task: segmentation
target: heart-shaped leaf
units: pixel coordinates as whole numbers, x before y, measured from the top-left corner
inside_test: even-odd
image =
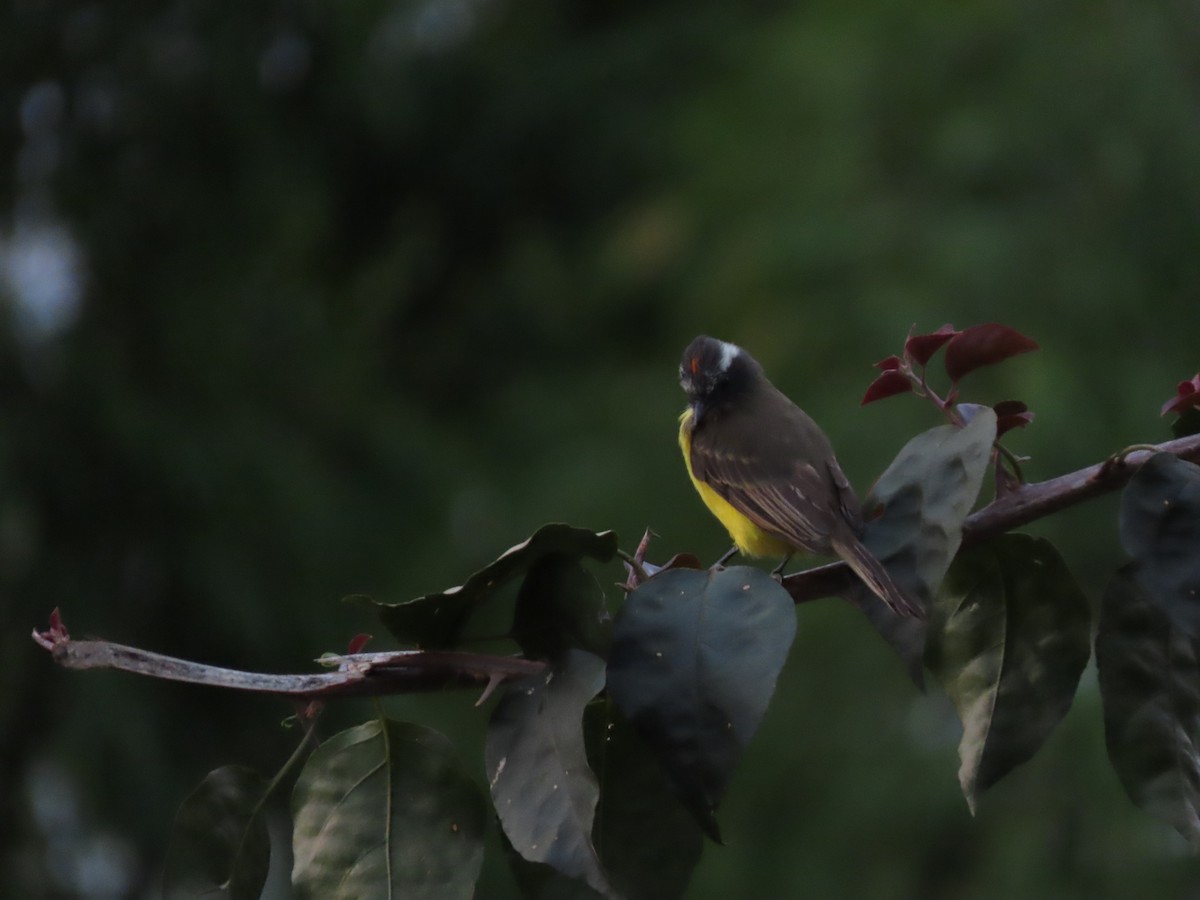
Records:
[[[1160,604],[1176,625],[1192,636],[1200,636],[1200,467],[1165,452],[1152,455],[1139,469],[1123,491],[1120,516],[1121,545],[1134,560],[1130,572],[1150,598]]]
[[[992,410],[982,406],[963,428],[947,425],[935,427],[911,439],[877,481],[864,503],[868,516],[863,542],[884,565],[896,584],[927,610],[961,542],[962,523],[977,499],[989,462],[996,433],[996,416]],[[919,687],[923,684],[922,665],[926,626],[922,620],[899,616],[858,584],[847,595],[902,658],[910,676]]]
[[[1185,634],[1155,600],[1149,597],[1132,571],[1136,564],[1127,565],[1114,574],[1105,592],[1096,642],[1096,658],[1104,710],[1105,738],[1110,761],[1129,796],[1140,808],[1168,823],[1193,844],[1200,844],[1200,747],[1196,744],[1200,728],[1200,651],[1196,640]]]
[[[166,900],[190,900],[197,897],[227,898],[231,900],[252,900],[259,897],[266,879],[269,864],[270,842],[265,819],[258,813],[268,784],[258,773],[245,767],[227,766],[212,771],[183,803],[177,814],[167,853],[164,872],[163,895]]]
[[[440,898],[472,898],[482,859],[485,807],[480,791],[462,769],[447,739],[422,726],[385,719],[368,722],[339,733],[322,744],[308,759],[293,790],[293,884],[298,897],[319,900],[356,900],[369,897]]]
[[[501,586],[525,573],[539,560],[548,555],[561,554],[576,558],[589,557],[606,563],[617,553],[618,537],[611,531],[598,533],[557,523],[542,526],[531,537],[508,550],[492,563],[470,576],[463,585],[398,604],[372,603],[378,610],[381,621],[400,641],[413,642],[423,648],[449,648],[457,643],[468,620],[477,607]]]
[[[869,386],[860,403],[861,407],[878,400],[912,391],[912,383],[907,375],[900,371],[888,369],[883,371]]]
[[[960,553],[949,569],[931,615],[926,663],[953,701],[965,729],[960,744],[960,785],[973,812],[979,795],[1019,764],[1031,758],[1069,709],[1090,651],[1090,610],[1086,600],[1056,550],[1046,541],[1018,534],[1010,534]]]
[[[604,660],[581,650],[567,650],[553,670],[513,683],[495,708],[488,727],[485,760],[494,805],[509,842],[524,859],[548,865],[569,878],[583,880],[598,893],[609,897],[613,894],[592,842],[592,827],[598,795],[597,781],[588,765],[583,732],[584,708],[604,686]]]
[[[761,721],[795,633],[795,611],[790,595],[768,574],[750,567],[734,567],[716,572],[675,569],[656,575],[629,595],[615,623],[608,678],[611,698],[655,753],[677,787],[684,802],[711,838],[720,841],[714,814],[737,763]]]

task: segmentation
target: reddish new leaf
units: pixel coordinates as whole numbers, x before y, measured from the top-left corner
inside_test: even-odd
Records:
[[[1014,428],[1027,426],[1034,420],[1034,413],[1028,410],[1027,405],[1021,401],[1016,400],[1000,401],[993,408],[997,416],[997,437]]]
[[[1200,372],[1191,379],[1179,382],[1176,391],[1176,395],[1167,401],[1162,407],[1160,414],[1165,416],[1169,411],[1182,414],[1187,408],[1200,407]]]
[[[947,323],[932,333],[920,335],[910,335],[905,343],[905,355],[916,364],[924,366],[945,343],[961,333],[951,324]]]
[[[869,386],[862,400],[860,406],[891,396],[912,391],[912,385],[908,377],[899,370],[890,369],[882,372]]]
[[[372,638],[371,634],[361,633],[354,636],[349,643],[347,653],[349,655],[354,655],[360,653],[367,644]]]
[[[884,371],[892,371],[901,369],[903,365],[903,360],[895,354],[874,364],[874,367]]]
[[[1036,342],[1011,328],[997,323],[990,323],[971,327],[954,336],[946,347],[945,360],[946,373],[955,383],[967,374],[981,367],[997,363],[1016,355],[1038,349]]]

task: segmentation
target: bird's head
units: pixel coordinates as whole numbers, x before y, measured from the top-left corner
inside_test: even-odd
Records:
[[[685,349],[680,366],[680,382],[692,407],[695,421],[699,421],[702,413],[724,397],[731,397],[751,383],[760,370],[757,363],[746,352],[736,345],[707,336],[701,336],[694,339]]]

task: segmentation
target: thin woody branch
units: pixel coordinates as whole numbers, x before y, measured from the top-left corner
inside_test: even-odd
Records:
[[[305,674],[275,674],[247,672],[193,662],[111,642],[70,639],[61,627],[44,633],[34,632],[34,640],[50,652],[55,662],[69,669],[108,668],[161,679],[306,700],[317,700],[431,691],[460,687],[484,687],[487,692],[500,684],[544,671],[543,662],[512,657],[445,651],[399,651],[327,657],[320,662],[338,665],[335,671]]]
[[[971,515],[964,521],[962,545],[968,546],[982,542],[1069,507],[1123,487],[1142,463],[1156,452],[1165,452],[1193,462],[1200,461],[1200,435],[1193,435],[1155,445],[1153,450],[1140,449],[1046,481],[1015,486],[990,504]],[[783,584],[797,603],[840,594],[852,584],[854,576],[843,562],[837,562],[796,573],[785,578]]]

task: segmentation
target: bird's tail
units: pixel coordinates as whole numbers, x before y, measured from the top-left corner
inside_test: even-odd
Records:
[[[833,549],[850,567],[873,593],[877,596],[896,614],[907,617],[923,618],[925,614],[922,609],[905,595],[895,583],[882,564],[856,537],[848,535],[833,540]]]

